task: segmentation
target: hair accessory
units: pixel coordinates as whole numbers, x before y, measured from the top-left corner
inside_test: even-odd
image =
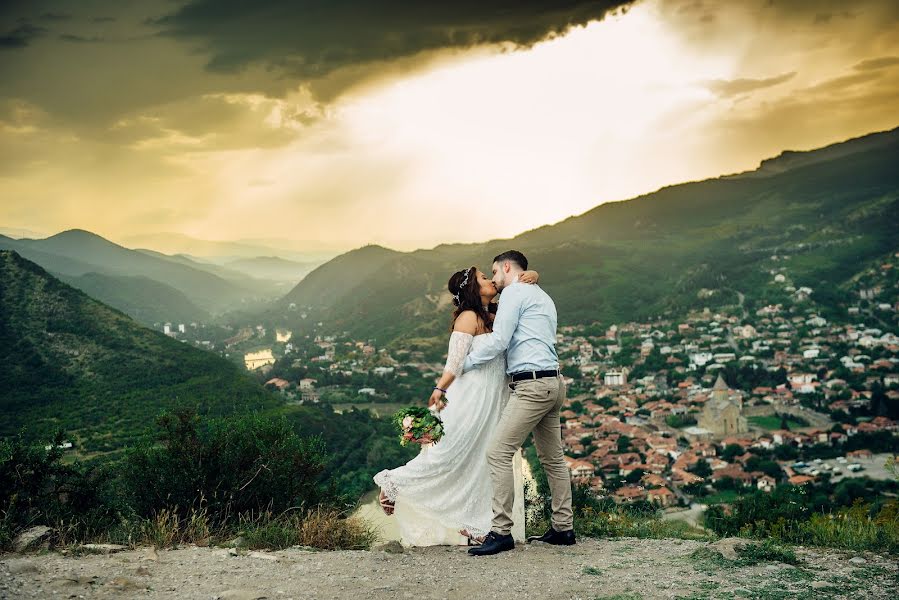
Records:
[[[459,292],[453,294],[453,297],[457,306],[461,306],[461,293],[469,281],[469,277],[472,267],[468,267],[464,272],[465,274],[459,286]]]

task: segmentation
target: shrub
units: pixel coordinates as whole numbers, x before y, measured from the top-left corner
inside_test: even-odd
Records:
[[[0,548],[7,548],[19,531],[35,524],[54,528],[54,544],[96,541],[130,544],[145,543],[163,547],[187,543],[206,545],[242,534],[257,548],[298,544],[334,549],[366,548],[375,536],[364,522],[344,516],[345,501],[321,479],[326,458],[319,438],[299,438],[285,419],[246,414],[202,423],[192,412],[164,413],[157,421],[161,431],[157,444],[147,443],[128,450],[120,462],[93,466],[61,464],[63,432],[58,432],[49,447],[25,443],[22,437],[0,442]]]
[[[66,436],[64,431],[59,430],[54,435],[48,448],[43,445],[26,443],[23,435],[0,441],[0,548],[8,548],[16,535],[21,531],[34,525],[53,526],[59,534],[70,536],[93,536],[117,523],[119,508],[109,501],[104,493],[110,481],[111,473],[107,468],[88,469],[79,464],[63,465],[61,445]]]
[[[177,511],[180,519],[186,517],[191,509],[206,510],[214,521],[224,521],[232,514],[268,510],[278,513],[292,507],[311,507],[326,502],[336,502],[334,494],[322,486],[319,477],[324,470],[326,458],[322,442],[316,438],[299,438],[285,419],[245,415],[209,421],[205,424],[191,411],[164,413],[157,422],[161,430],[157,444],[144,443],[127,451],[120,468],[119,489],[122,496],[138,517],[149,518],[164,508]]]

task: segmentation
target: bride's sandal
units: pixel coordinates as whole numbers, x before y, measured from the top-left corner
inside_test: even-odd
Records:
[[[478,546],[482,544],[485,538],[483,537],[476,537],[469,534],[467,530],[463,529],[458,532],[465,537],[466,537],[468,546]]]
[[[390,516],[394,513],[395,503],[389,500],[382,490],[379,494],[379,503],[382,509],[387,516]]]

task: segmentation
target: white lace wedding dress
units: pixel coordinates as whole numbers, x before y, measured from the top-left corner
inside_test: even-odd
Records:
[[[447,406],[440,412],[444,425],[444,437],[437,443],[423,448],[419,455],[399,468],[380,471],[373,479],[395,505],[395,516],[403,545],[410,546],[451,545],[467,543],[458,530],[465,529],[478,538],[490,532],[492,517],[492,486],[486,456],[487,449],[509,395],[505,355],[501,355],[478,368],[460,375],[464,359],[473,346],[481,343],[482,337],[453,331],[450,338],[446,369],[458,375],[447,391]],[[525,527],[522,460],[520,449],[513,459],[515,486],[512,535],[516,541],[525,541]]]

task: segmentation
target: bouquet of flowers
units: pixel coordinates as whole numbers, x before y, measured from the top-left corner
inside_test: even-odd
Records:
[[[397,412],[393,418],[394,423],[398,426],[401,432],[400,439],[400,444],[405,446],[410,443],[427,444],[432,442],[436,443],[442,438],[444,433],[442,421],[439,417],[439,413],[435,410],[422,407],[409,407]]]

